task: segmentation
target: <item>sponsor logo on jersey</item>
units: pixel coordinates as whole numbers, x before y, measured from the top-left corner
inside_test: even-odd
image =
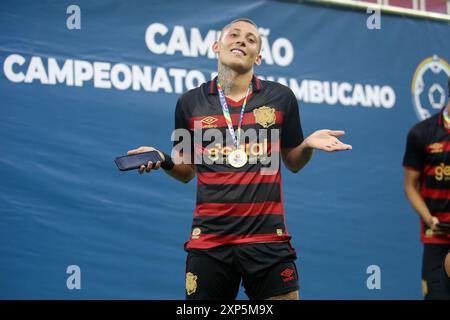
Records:
[[[441,165],[435,167],[435,178],[437,181],[441,181],[443,180],[447,181],[450,180],[450,165],[446,165],[443,163],[439,164]]]
[[[192,232],[192,238],[194,239],[198,239],[201,233],[201,229],[197,227],[198,228],[194,228]]]
[[[207,116],[209,117],[206,117],[201,120],[203,129],[204,128],[215,128],[218,126],[214,124],[214,123],[218,121],[218,119],[211,116]]]
[[[427,146],[427,149],[428,153],[434,154],[435,153],[442,153],[443,151],[443,144],[437,142]]]

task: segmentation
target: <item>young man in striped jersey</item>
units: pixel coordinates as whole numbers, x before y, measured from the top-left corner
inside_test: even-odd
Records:
[[[421,217],[421,240],[424,245],[422,263],[422,290],[425,300],[450,299],[450,292],[444,289],[446,284],[443,282],[442,271],[446,254],[450,249],[450,229],[444,228],[439,223],[450,223],[450,100],[447,105],[437,114],[413,126],[408,135],[406,149],[403,162],[404,170],[404,187],[408,200]],[[450,77],[448,83],[450,96]]]
[[[311,159],[314,149],[327,151],[350,150],[351,146],[340,142],[337,137],[344,135],[343,131],[319,130],[304,139],[300,122],[297,100],[292,91],[287,87],[274,82],[260,80],[254,76],[253,66],[261,63],[261,39],[256,25],[248,19],[237,19],[224,27],[219,40],[212,47],[218,55],[218,76],[211,81],[182,95],[178,101],[175,113],[175,129],[189,131],[197,146],[174,152],[173,162],[169,155],[160,152],[163,162],[140,167],[141,173],[162,167],[167,174],[185,183],[198,176],[197,200],[190,238],[184,246],[188,253],[186,268],[186,299],[236,299],[241,280],[249,299],[299,299],[298,275],[295,263],[296,253],[289,242],[291,238],[285,224],[279,160],[281,158],[288,169],[296,173]],[[142,147],[128,152],[134,154],[156,149],[150,147]],[[201,133],[204,138],[199,142],[195,140],[196,133]],[[213,140],[204,137],[215,136]]]

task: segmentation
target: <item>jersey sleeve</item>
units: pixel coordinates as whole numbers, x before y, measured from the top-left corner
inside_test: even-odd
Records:
[[[406,148],[403,160],[403,166],[419,171],[422,171],[425,161],[425,147],[424,138],[417,126],[415,126],[409,131],[407,139]]]
[[[183,153],[190,150],[192,160],[194,153],[194,147],[193,134],[189,127],[189,119],[185,111],[185,106],[184,106],[181,98],[179,98],[176,106],[175,113],[175,117],[174,122],[175,120],[174,129],[176,130],[173,137],[173,147],[178,146],[177,148],[183,147],[182,148]],[[181,145],[177,145],[181,143]]]
[[[188,120],[186,117],[181,100],[181,97],[177,102],[175,112],[175,129],[185,129],[189,130],[188,121]]]
[[[283,117],[283,121],[281,133],[281,148],[292,148],[297,146],[303,142],[304,138],[300,120],[299,112],[299,108],[296,97],[291,90],[288,98],[285,113]]]

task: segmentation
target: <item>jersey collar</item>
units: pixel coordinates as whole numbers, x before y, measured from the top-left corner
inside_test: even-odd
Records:
[[[216,95],[218,94],[217,85],[217,75],[214,79],[209,82],[209,95]],[[260,92],[261,88],[261,84],[259,79],[254,75],[252,77],[252,83],[253,93],[258,92]]]

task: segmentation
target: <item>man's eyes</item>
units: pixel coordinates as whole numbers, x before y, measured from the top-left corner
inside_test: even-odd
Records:
[[[251,43],[256,43],[256,39],[252,37],[248,37],[247,40]],[[235,38],[239,36],[239,34],[237,33],[230,33],[230,37],[233,38]]]

